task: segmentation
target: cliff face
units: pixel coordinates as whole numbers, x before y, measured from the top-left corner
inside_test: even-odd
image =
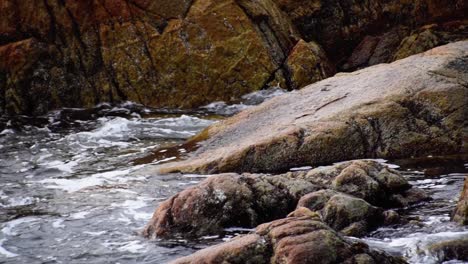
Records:
[[[342,1],[234,0],[173,1],[161,0],[152,1],[142,0],[33,0],[29,1],[8,0],[0,2],[0,94],[0,113],[18,114],[39,114],[58,107],[86,107],[105,101],[111,102],[129,100],[155,107],[196,107],[215,100],[233,101],[243,94],[278,83],[287,89],[295,89],[330,76],[345,63],[352,51],[366,35],[382,34],[398,26],[404,26],[407,31],[394,41],[394,47],[415,28],[426,23],[453,20],[463,15],[467,8],[465,1],[406,1],[400,0]],[[448,37],[447,41],[466,37],[465,22],[461,21],[456,28],[458,33]],[[389,54],[368,65],[391,60],[394,54]]]

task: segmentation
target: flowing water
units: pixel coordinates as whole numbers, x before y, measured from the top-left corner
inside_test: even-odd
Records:
[[[202,180],[207,176],[175,174],[162,176],[155,174],[153,168],[156,164],[179,158],[189,151],[181,142],[217,120],[213,113],[230,114],[247,106],[243,104],[234,107],[217,103],[206,107],[201,111],[183,113],[179,111],[151,110],[129,103],[116,108],[105,105],[90,110],[70,109],[54,112],[40,119],[19,118],[3,121],[0,135],[0,263],[164,263],[213,244],[228,240],[239,231],[234,229],[225,237],[205,237],[196,241],[176,240],[148,240],[140,236],[139,232],[149,220],[157,204],[179,191]],[[364,239],[371,245],[408,258],[412,263],[440,263],[442,258],[425,250],[431,243],[468,235],[468,229],[457,226],[449,221],[449,214],[453,208],[468,168],[462,156],[445,160],[435,159],[429,162],[416,160],[395,161],[412,183],[427,190],[435,200],[401,211],[414,220],[407,224],[379,229]]]

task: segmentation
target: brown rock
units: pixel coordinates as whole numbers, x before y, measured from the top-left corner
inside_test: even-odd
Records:
[[[212,176],[196,186],[187,189],[165,201],[159,206],[143,233],[147,237],[157,237],[184,236],[190,237],[222,233],[225,227],[254,227],[259,224],[284,217],[296,207],[308,208],[321,213],[326,223],[337,229],[347,233],[359,236],[374,228],[383,222],[382,210],[376,206],[389,207],[395,207],[421,201],[428,198],[423,196],[418,200],[406,201],[405,197],[410,185],[403,179],[398,179],[403,183],[404,188],[390,188],[393,181],[382,181],[382,173],[387,177],[401,178],[402,176],[392,170],[390,175],[388,168],[374,161],[352,161],[331,166],[321,167],[305,172],[291,172],[279,175],[233,174],[225,174]],[[338,179],[342,179],[355,174],[361,175],[369,182],[375,183],[374,192],[369,192],[368,188],[369,184],[365,182],[349,180],[338,186],[331,184]],[[345,231],[346,228],[358,222],[362,224],[361,228]],[[357,196],[363,199],[336,192],[339,191]]]
[[[353,0],[341,1],[309,0],[276,0],[277,4],[290,18],[301,34],[305,41],[316,40],[320,44],[335,63],[340,64],[351,54],[353,49],[359,44],[366,35],[372,35],[377,36],[386,32],[397,26],[408,26],[413,28],[438,21],[447,21],[465,17],[468,7],[466,1],[460,0],[450,0],[442,1],[424,0],[406,1],[392,0],[388,1],[370,0],[361,1]]]
[[[463,130],[467,124],[464,120],[467,107],[467,91],[465,87],[468,80],[466,65],[468,41],[461,41],[444,46],[390,64],[373,66],[359,71],[347,74],[340,74],[309,86],[299,91],[277,97],[259,106],[251,108],[208,128],[202,132],[203,138],[208,138],[188,160],[165,165],[160,168],[161,172],[177,171],[210,173],[223,172],[274,172],[299,166],[327,164],[338,161],[359,158],[400,158],[427,155],[432,153],[445,154],[462,152],[463,145]]]
[[[468,261],[468,238],[464,237],[456,239],[447,241],[439,242],[434,244],[429,247],[429,252],[437,256],[439,261],[443,262],[444,261],[456,260],[463,261]]]
[[[453,21],[440,24],[435,24],[427,25],[416,30],[404,39],[402,41],[391,60],[398,60],[433,48],[438,46],[448,44],[446,43],[462,40],[466,40],[468,36],[468,20],[461,20],[459,21]]]
[[[189,256],[175,260],[173,264],[206,263],[279,263],[301,264],[312,263],[316,264],[327,263],[406,263],[402,260],[370,249],[364,243],[353,243],[346,240],[309,212],[305,209],[298,209],[292,216],[258,226],[254,233],[236,238],[231,241],[199,251]]]
[[[48,110],[63,107],[91,107],[100,102],[119,102],[129,100],[153,107],[179,107],[190,108],[221,100],[234,103],[243,94],[279,84],[288,89],[295,89],[330,76],[335,70],[335,65],[341,66],[365,36],[378,36],[394,27],[405,26],[410,30],[422,24],[457,19],[466,13],[466,1],[458,0],[437,1],[420,0],[411,2],[398,0],[384,1],[380,0],[312,1],[269,0],[250,1],[244,0],[199,1],[181,0],[146,0],[124,1],[96,0],[82,1],[60,0],[39,0],[23,1],[8,0],[0,2],[0,46],[17,46],[30,38],[39,44],[30,47],[30,53],[41,54],[40,59],[22,52],[20,62],[31,60],[22,71],[15,71],[15,67],[0,67],[0,113],[15,114],[43,114]],[[390,45],[380,41],[377,47],[365,45],[357,60],[377,63]],[[412,47],[413,40],[409,39],[399,53],[410,54],[433,46],[432,36],[422,43]],[[458,39],[441,37],[437,44]],[[3,53],[0,60],[7,60],[13,55]],[[375,51],[371,58],[369,51],[372,47]]]
[[[463,225],[468,225],[468,177],[466,177],[464,182],[464,186],[462,191],[460,195],[459,201],[456,208],[452,218],[452,220],[457,222]]]
[[[50,109],[62,107],[89,107],[101,102],[116,102],[129,100],[153,107],[178,107],[191,108],[219,100],[230,102],[249,92],[265,88],[274,76],[287,80],[283,85],[290,85],[290,74],[284,63],[300,37],[288,18],[271,0],[251,1],[234,0],[212,1],[165,0],[149,1],[144,0],[132,1],[83,1],[35,0],[27,2],[8,0],[0,3],[0,13],[3,19],[0,23],[0,46],[10,46],[3,49],[15,54],[1,53],[0,61],[16,56],[19,61],[27,61],[27,67],[18,72],[8,64],[0,68],[0,113],[41,114]],[[310,68],[301,68],[300,73],[305,76],[300,82],[319,80],[329,76],[313,64]],[[20,46],[27,39],[32,39],[40,45],[30,46],[30,53],[41,54],[41,58],[11,51],[11,46]],[[310,50],[300,53],[304,60],[314,61],[318,65],[323,58],[322,69],[328,62],[323,54],[316,54]],[[293,67],[301,67],[295,60],[291,58]],[[36,97],[36,90],[42,95]],[[321,49],[314,45],[314,49]]]
[[[329,62],[325,53],[319,45],[313,42],[308,43],[301,39],[294,47],[290,53],[285,63],[285,67],[287,70],[291,88],[296,89],[301,88],[311,83],[313,83],[332,76],[335,72],[334,66]]]

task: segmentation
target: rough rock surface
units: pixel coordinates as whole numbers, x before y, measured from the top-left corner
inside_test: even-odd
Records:
[[[388,64],[381,64],[351,73],[340,74],[288,94],[280,96],[211,126],[192,140],[205,140],[200,147],[188,160],[165,165],[160,168],[161,172],[179,171],[208,173],[227,172],[273,172],[301,166],[327,164],[343,160],[380,157],[385,158],[400,158],[423,155],[457,153],[465,151],[467,146],[463,131],[466,127],[466,122],[468,72],[468,40],[450,44]]]
[[[400,0],[333,1],[245,0],[196,1],[184,0],[167,1],[127,0],[37,0],[25,1],[8,0],[0,2],[0,113],[17,114],[41,114],[51,109],[62,107],[89,107],[101,102],[116,102],[130,100],[152,107],[195,107],[219,100],[231,102],[246,93],[280,83],[283,88],[294,89],[329,76],[341,65],[365,36],[382,34],[396,26],[406,26],[409,30],[431,22],[452,20],[466,13],[466,1],[456,0],[435,1],[431,0],[404,1]],[[423,50],[430,46],[423,45],[419,47],[411,47],[411,51]]]
[[[430,246],[429,250],[432,254],[436,254],[441,262],[442,261],[458,260],[461,261],[468,261],[468,238],[460,238],[452,240],[436,243]]]
[[[222,233],[226,227],[254,227],[259,224],[284,217],[297,206],[306,207],[321,214],[325,222],[337,230],[341,230],[346,234],[361,236],[384,222],[385,218],[382,208],[405,206],[428,198],[417,189],[412,188],[400,174],[375,161],[359,160],[341,163],[333,166],[320,167],[309,171],[293,172],[277,175],[236,174],[232,173],[211,176],[199,184],[183,191],[163,202],[158,208],[144,231],[144,236],[153,237],[183,236],[190,237]]]
[[[464,182],[464,186],[462,191],[460,195],[459,201],[457,205],[457,207],[453,215],[453,220],[463,225],[468,225],[468,177],[466,177]]]
[[[254,233],[235,238],[231,241],[204,249],[186,257],[175,260],[173,264],[232,263],[252,263],[277,263],[303,264],[342,263],[380,263],[384,264],[397,263],[405,263],[403,260],[369,249],[367,245],[357,242],[351,242],[346,240],[325,224],[312,212],[305,208],[299,208],[286,218],[263,224],[257,227]]]

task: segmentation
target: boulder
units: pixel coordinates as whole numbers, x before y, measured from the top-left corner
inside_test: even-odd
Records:
[[[426,24],[465,18],[468,8],[466,1],[460,0],[446,0],[442,1],[426,0],[405,1],[397,0],[382,1],[378,0],[351,0],[341,1],[319,0],[274,0],[278,5],[289,17],[306,41],[315,40],[323,47],[334,63],[341,65],[365,36],[377,36],[390,31],[395,27],[402,26],[414,29]]]
[[[428,251],[437,257],[440,262],[454,260],[464,261],[468,261],[468,238],[464,237],[456,239],[447,241],[438,242],[430,246]]]
[[[202,140],[200,148],[184,161],[166,164],[159,167],[159,172],[172,172],[176,171],[206,173],[231,172],[274,172],[287,170],[292,167],[327,164],[344,160],[363,158],[401,158],[434,154],[441,155],[466,151],[463,134],[466,127],[465,117],[468,101],[467,89],[468,77],[467,71],[468,41],[461,41],[450,44],[388,64],[381,64],[351,73],[342,73],[299,90],[275,98],[258,106],[246,110],[232,117],[210,126],[192,140]]]
[[[430,24],[413,31],[410,35],[404,38],[394,53],[392,60],[399,60],[415,54],[420,53],[438,46],[444,45],[448,43],[467,39],[468,33],[468,20],[464,20],[453,21],[442,23]]]
[[[315,192],[302,197],[299,202],[298,206],[308,205],[307,208],[313,211],[319,211],[324,222],[334,229],[348,236],[360,237],[363,236],[376,227],[380,225],[384,222],[383,211],[382,209],[371,205],[367,202],[365,200],[341,193],[337,193],[330,197],[325,197],[329,195],[326,189],[325,193],[317,194],[324,191]]]
[[[63,107],[90,107],[100,102],[116,102],[130,100],[150,107],[176,107],[191,108],[221,100],[228,102],[236,101],[241,95],[267,87],[274,77],[283,80],[286,89],[290,83],[301,85],[328,77],[334,70],[319,47],[311,41],[307,42],[308,49],[297,49],[286,68],[284,64],[293,48],[301,38],[285,14],[271,0],[251,1],[233,0],[211,1],[166,0],[148,1],[103,1],[97,0],[87,1],[35,0],[27,2],[7,0],[0,5],[1,20],[0,25],[0,61],[6,61],[0,64],[0,113],[15,114],[43,114],[48,110]],[[312,61],[322,66],[303,66],[303,62],[294,57],[299,55],[306,61]],[[300,81],[292,81],[297,74],[289,74],[290,69],[300,73]],[[15,58],[15,65],[11,65],[11,58]]]
[[[151,107],[171,107],[194,108],[216,101],[235,102],[244,94],[279,84],[286,89],[295,89],[330,76],[342,65],[365,36],[378,36],[396,27],[405,27],[411,30],[424,24],[457,19],[466,13],[466,2],[459,0],[434,1],[420,0],[411,2],[399,0],[334,1],[246,0],[193,1],[187,0],[133,0],[95,0],[83,1],[61,0],[35,0],[27,1],[5,0],[0,5],[0,46],[5,52],[0,52],[0,61],[6,61],[15,56],[18,65],[0,63],[0,113],[39,115],[49,110],[64,107],[90,107],[102,102],[114,103],[130,100]],[[364,45],[363,55],[369,53],[366,49],[384,50],[393,45]],[[401,52],[421,51],[434,45],[404,48]],[[434,44],[443,44],[446,40]]]
[[[375,161],[363,161],[359,160],[341,163],[333,166],[320,167],[309,171],[292,172],[276,175],[248,174],[224,174],[211,176],[196,186],[186,189],[160,204],[143,233],[146,237],[168,237],[175,236],[196,237],[204,235],[221,234],[227,227],[243,227],[252,228],[259,224],[284,217],[297,207],[307,208],[320,213],[327,224],[347,234],[361,236],[384,222],[383,208],[405,206],[428,198],[424,195],[416,196],[410,192],[412,188],[400,174]],[[344,183],[337,185],[332,183],[339,179]],[[364,181],[358,180],[353,175],[360,175]]]
[[[188,256],[175,260],[172,264],[227,263],[278,263],[301,264],[312,263],[316,264],[331,263],[404,263],[405,261],[371,249],[364,243],[348,241],[325,224],[315,215],[310,211],[301,207],[286,218],[263,224],[257,227],[253,233],[235,238],[231,241],[207,248]]]
[[[459,223],[463,225],[468,225],[468,177],[466,177],[464,182],[464,186],[462,191],[460,195],[459,201],[455,210],[452,217],[452,220]]]

